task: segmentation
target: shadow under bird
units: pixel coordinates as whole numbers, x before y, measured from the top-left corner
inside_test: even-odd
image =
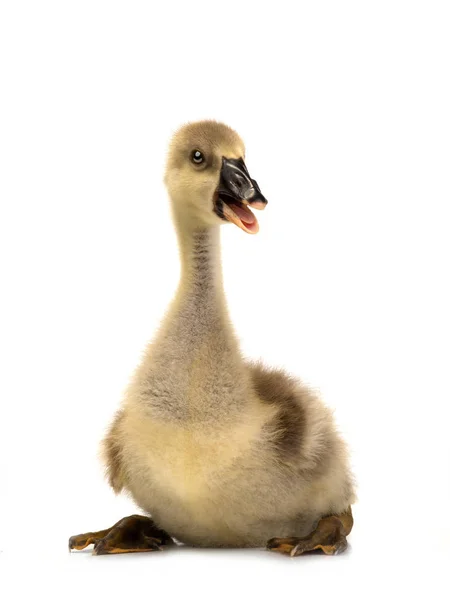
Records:
[[[246,168],[244,143],[230,127],[214,121],[203,121],[182,126],[171,140],[165,175],[180,250],[181,274],[178,289],[158,332],[147,347],[102,446],[109,482],[116,493],[126,490],[146,515],[127,516],[106,530],[71,536],[68,547],[79,550],[93,543],[95,555],[159,550],[174,541],[201,547],[264,547],[293,556],[319,549],[330,555],[345,550],[353,522],[350,506],[355,498],[345,444],[336,431],[331,412],[309,388],[283,371],[244,359],[230,321],[224,294],[220,256],[220,225],[230,221],[249,234],[258,233],[258,222],[251,209],[264,209],[267,202]]]

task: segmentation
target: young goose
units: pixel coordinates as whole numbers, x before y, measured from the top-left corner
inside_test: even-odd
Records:
[[[226,547],[263,547],[293,555],[320,548],[329,555],[345,550],[352,525],[351,505],[355,498],[344,443],[337,435],[330,412],[307,387],[283,372],[243,360],[230,322],[222,285],[219,237],[220,224],[231,222],[252,235],[258,231],[258,222],[249,207],[263,209],[267,202],[244,165],[244,143],[231,128],[213,121],[204,121],[183,126],[171,140],[165,177],[179,242],[182,269],[178,290],[157,334],[136,371],[103,445],[109,481],[115,492],[125,489],[151,518],[136,515],[122,519],[110,529],[71,537],[69,548],[81,549],[94,542],[94,554],[157,550],[174,539],[193,546]]]

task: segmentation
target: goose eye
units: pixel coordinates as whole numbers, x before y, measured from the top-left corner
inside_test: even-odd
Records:
[[[205,159],[203,153],[198,150],[194,150],[191,155],[191,159],[193,163],[197,164],[201,164],[203,163]]]

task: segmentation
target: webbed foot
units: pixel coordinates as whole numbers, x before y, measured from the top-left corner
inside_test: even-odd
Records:
[[[94,543],[93,555],[157,551],[162,550],[162,546],[173,543],[172,538],[164,531],[158,528],[150,518],[139,515],[133,515],[128,517],[123,518],[112,527],[105,530],[72,536],[69,540],[69,550],[75,549],[79,551]]]
[[[353,521],[350,508],[349,511],[337,516],[333,515],[322,518],[317,525],[316,529],[308,535],[302,538],[296,537],[273,538],[268,541],[266,547],[269,550],[275,551],[292,556],[297,556],[309,551],[319,550],[328,555],[332,555],[341,553],[345,551],[348,546],[346,536],[351,532]]]

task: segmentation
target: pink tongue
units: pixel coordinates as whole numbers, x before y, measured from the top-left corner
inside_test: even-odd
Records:
[[[249,224],[255,223],[256,219],[254,215],[249,209],[233,204],[231,204],[230,207],[236,215],[240,218],[242,222]]]

